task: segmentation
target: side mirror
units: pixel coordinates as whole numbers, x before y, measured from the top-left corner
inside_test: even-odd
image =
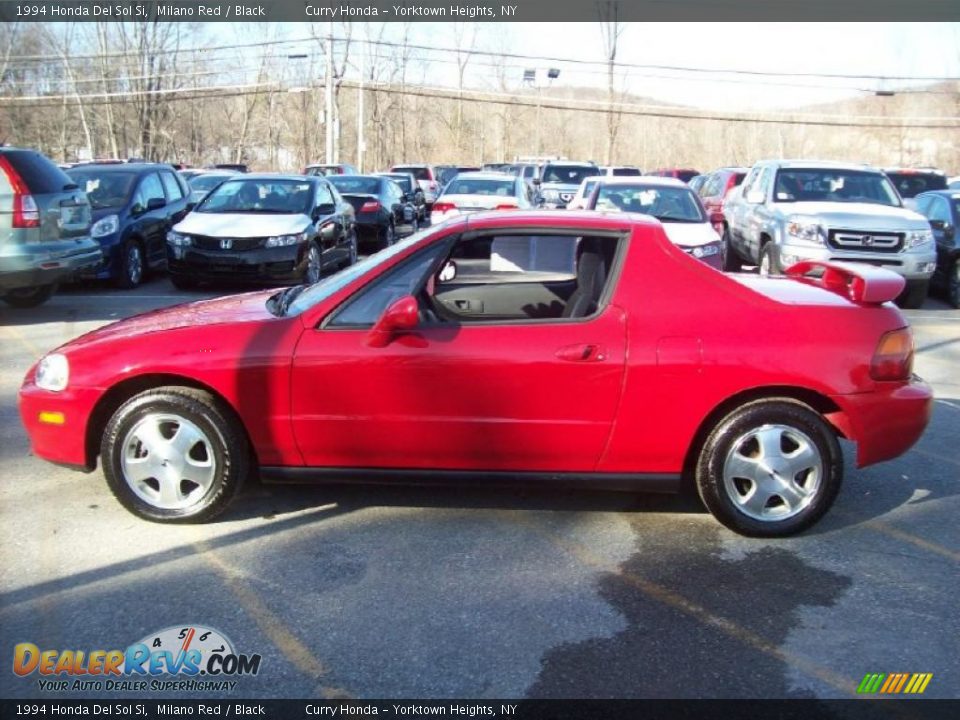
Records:
[[[747,203],[754,204],[762,204],[765,200],[765,195],[763,191],[755,190],[751,190],[745,195],[745,199]]]
[[[410,198],[406,193],[402,193],[400,197],[400,201],[404,203],[409,202]]]
[[[532,180],[532,184],[536,186],[537,186],[541,185],[541,181],[540,178],[533,178]]]
[[[160,209],[166,206],[166,201],[162,198],[150,198],[147,203],[146,211],[150,211]]]
[[[414,329],[419,321],[419,307],[415,298],[410,295],[406,295],[391,303],[384,311],[369,333],[367,344],[372,347],[384,347],[390,343],[397,334]]]

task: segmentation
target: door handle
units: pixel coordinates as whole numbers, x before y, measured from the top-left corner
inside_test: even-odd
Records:
[[[607,354],[606,350],[599,345],[593,344],[576,344],[563,347],[556,351],[556,357],[562,360],[573,362],[600,362],[606,360]]]

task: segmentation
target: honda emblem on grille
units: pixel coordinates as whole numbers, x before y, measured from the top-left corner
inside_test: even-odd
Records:
[[[863,235],[861,241],[863,246],[872,246],[874,242],[874,238],[869,235]]]
[[[225,238],[220,240],[220,249],[232,249],[233,240],[229,238]]]

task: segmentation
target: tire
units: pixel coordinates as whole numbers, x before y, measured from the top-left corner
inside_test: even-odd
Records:
[[[758,265],[758,273],[762,276],[777,276],[782,275],[782,271],[777,260],[774,243],[768,240],[761,249]]]
[[[2,297],[3,301],[14,308],[25,309],[36,307],[44,303],[52,297],[56,290],[56,284],[49,284],[34,287],[24,288],[19,288],[8,291]]]
[[[950,268],[947,280],[947,300],[952,307],[956,308],[960,308],[960,260],[954,260]]]
[[[118,270],[114,280],[116,286],[122,289],[131,289],[140,285],[146,273],[146,265],[142,246],[138,241],[130,239],[124,244],[121,251]]]
[[[170,277],[171,282],[175,288],[182,290],[189,290],[194,289],[198,286],[198,282],[193,278],[185,276],[172,274]]]
[[[723,239],[723,248],[724,252],[722,269],[726,272],[738,272],[742,270],[742,260],[733,247],[730,232],[728,227],[724,225]]]
[[[394,225],[390,222],[380,233],[379,241],[380,249],[384,249],[393,245],[396,241],[396,235]]]
[[[306,266],[304,270],[303,281],[306,284],[313,284],[319,281],[322,275],[322,255],[319,247],[315,242],[311,242],[308,247],[306,261]]]
[[[418,218],[414,217],[411,223],[410,222],[411,232],[407,236],[415,234],[419,231],[420,227]]]
[[[739,534],[754,537],[785,537],[799,532],[815,524],[832,505],[842,484],[843,458],[835,433],[819,414],[803,403],[787,398],[775,398],[750,402],[731,412],[714,427],[701,449],[696,468],[696,483],[701,499],[717,520]],[[770,454],[764,459],[764,447]]]
[[[128,510],[142,519],[165,523],[206,522],[222,512],[237,494],[250,470],[250,455],[245,434],[230,412],[224,411],[210,394],[190,388],[171,386],[144,391],[128,400],[116,411],[107,424],[101,446],[101,459],[108,486],[119,502]],[[163,479],[153,476],[164,472]],[[189,468],[190,480],[185,476]]]
[[[349,243],[348,253],[348,258],[342,267],[348,267],[356,263],[358,258],[358,239],[355,231],[353,231]]]
[[[929,281],[907,281],[905,289],[897,299],[897,304],[904,309],[917,309],[921,308],[928,294],[929,288]]]

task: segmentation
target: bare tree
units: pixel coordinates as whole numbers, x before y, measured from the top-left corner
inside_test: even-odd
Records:
[[[604,52],[607,65],[607,93],[608,111],[606,115],[607,123],[607,141],[605,157],[606,165],[614,163],[614,151],[621,120],[621,110],[614,110],[614,104],[617,99],[614,88],[614,81],[618,43],[624,28],[624,23],[619,22],[619,3],[612,0],[604,0],[598,3],[598,8],[601,19],[600,28],[603,40]]]

